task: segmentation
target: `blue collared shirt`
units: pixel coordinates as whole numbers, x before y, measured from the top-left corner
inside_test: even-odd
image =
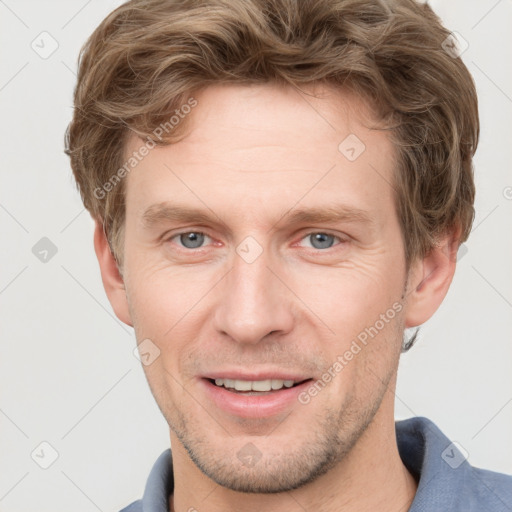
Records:
[[[473,467],[466,460],[462,449],[450,441],[433,422],[423,417],[417,417],[395,422],[398,450],[403,463],[419,482],[416,494],[408,512],[512,512],[512,476]],[[119,512],[168,512],[169,497],[172,493],[174,486],[171,452],[169,448],[159,456],[149,475],[142,500],[133,503]]]

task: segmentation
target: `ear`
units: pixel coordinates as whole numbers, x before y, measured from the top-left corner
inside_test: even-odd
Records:
[[[99,220],[95,220],[94,243],[95,252],[99,263],[103,285],[108,298],[117,317],[126,324],[133,327],[130,316],[126,292],[123,279],[120,273],[115,259],[112,253],[104,231],[103,223]]]
[[[436,246],[429,251],[427,255],[413,263],[409,272],[409,283],[406,293],[405,327],[407,328],[419,326],[428,320],[438,308],[446,296],[455,271],[460,237],[460,228],[454,228],[439,240]]]

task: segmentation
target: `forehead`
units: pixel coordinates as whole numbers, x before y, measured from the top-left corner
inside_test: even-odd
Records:
[[[300,91],[294,88],[269,84],[253,86],[225,85],[208,87],[194,97],[198,104],[184,117],[186,135],[178,142],[151,150],[137,165],[128,177],[127,196],[127,212],[142,217],[145,211],[154,204],[175,200],[191,202],[203,207],[207,204],[221,210],[229,199],[231,211],[236,205],[241,215],[252,215],[257,206],[265,211],[277,204],[290,207],[300,201],[302,206],[312,203],[318,205],[329,198],[361,209],[371,209],[373,203],[391,198],[394,152],[386,133],[376,128],[377,124],[368,105],[351,93],[326,86],[311,86]],[[127,157],[140,146],[141,140],[132,135],[127,144]]]
[[[378,126],[378,122],[368,104],[349,90],[340,89],[328,84],[316,84],[305,85],[300,89],[290,86],[269,83],[254,85],[233,85],[223,84],[210,86],[193,95],[197,105],[191,110],[184,101],[183,107],[184,113],[178,117],[171,112],[172,123],[183,123],[188,133],[182,143],[207,146],[214,142],[221,143],[223,148],[238,147],[244,143],[248,146],[269,145],[275,148],[289,145],[293,147],[298,146],[298,141],[308,141],[308,145],[301,150],[321,148],[327,145],[332,146],[332,138],[337,139],[348,131],[352,133],[358,132],[363,136],[368,130]],[[131,145],[138,143],[132,136]]]

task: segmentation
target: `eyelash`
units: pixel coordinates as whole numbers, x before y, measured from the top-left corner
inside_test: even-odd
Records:
[[[323,249],[316,249],[313,247],[309,247],[305,249],[312,250],[316,252],[326,252],[330,249],[333,249],[339,245],[347,242],[348,240],[339,236],[334,234],[327,231],[320,231],[316,230],[305,233],[300,240],[301,241],[310,236],[314,234],[324,234],[332,237],[338,240],[339,244],[334,245],[330,247]],[[204,235],[212,239],[212,237],[203,231],[198,231],[190,230],[176,233],[166,239],[165,241],[169,242],[175,238],[179,237],[183,235],[192,233]],[[179,245],[181,251],[182,250],[186,252],[191,253],[205,249],[205,247],[199,247],[194,249],[190,249]]]

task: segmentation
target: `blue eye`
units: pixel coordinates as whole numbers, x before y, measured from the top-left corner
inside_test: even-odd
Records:
[[[322,232],[313,232],[305,236],[302,240],[309,239],[313,248],[316,249],[327,249],[333,246],[333,240],[336,239],[341,240],[337,236]]]
[[[190,249],[195,249],[200,248],[204,241],[205,237],[209,237],[203,233],[197,232],[191,231],[193,232],[186,232],[178,234],[174,236],[170,240],[175,238],[179,238],[180,242],[185,248]]]
[[[204,247],[205,239],[210,239],[210,237],[204,233],[197,231],[192,231],[188,232],[183,232],[176,234],[168,239],[168,241],[172,241],[177,238],[179,241],[178,245],[186,249],[194,250]],[[340,237],[324,232],[311,232],[302,238],[301,241],[306,240],[310,241],[310,247],[317,250],[322,250],[331,248],[334,244],[334,240],[343,241]]]

